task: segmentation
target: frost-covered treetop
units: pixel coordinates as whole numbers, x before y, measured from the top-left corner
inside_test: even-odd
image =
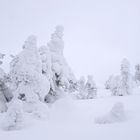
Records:
[[[41,72],[41,62],[37,47],[37,41],[36,36],[32,35],[28,37],[24,43],[23,48],[23,50],[16,56],[18,57],[15,57],[11,63],[11,67],[14,67],[10,69],[13,69],[11,70],[15,69],[17,72],[17,68],[20,72],[22,71],[23,72],[27,71],[31,73],[32,73],[32,70],[36,70],[37,72]]]
[[[26,40],[24,43],[23,48],[26,48],[31,49],[37,47],[37,37],[34,35],[30,35]]]
[[[122,61],[122,64],[125,64],[129,65],[129,63],[128,59],[124,58]]]
[[[56,38],[62,39],[62,38],[64,34],[63,33],[64,31],[64,27],[59,25],[57,27],[56,25],[55,32],[52,34],[51,39],[53,40],[58,39]]]
[[[92,75],[88,75],[88,81],[93,81],[93,76]]]
[[[61,54],[62,56],[64,47],[63,34],[64,30],[63,26],[59,26],[61,25],[57,26],[56,27],[54,32],[51,36],[51,39],[49,43],[48,42],[48,46],[51,52],[56,52],[54,53]]]
[[[122,60],[121,68],[121,72],[124,73],[129,73],[130,69],[129,71],[130,65],[129,61],[125,58]]]
[[[57,31],[64,32],[64,27],[61,25],[57,25],[56,28]]]
[[[58,25],[57,27],[56,25],[55,32],[56,33],[58,37],[62,38],[63,37],[64,27],[60,25]]]

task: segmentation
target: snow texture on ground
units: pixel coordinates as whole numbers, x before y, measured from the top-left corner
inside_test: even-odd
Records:
[[[107,91],[103,91],[103,89],[97,92],[101,93],[100,94],[100,98],[96,99],[86,100],[72,100],[71,98],[67,97],[59,100],[50,106],[49,107],[48,116],[46,120],[35,120],[27,118],[27,122],[24,128],[20,130],[10,131],[5,131],[1,129],[0,132],[0,140],[57,140],[94,140],[92,139],[99,140],[140,140],[140,134],[139,132],[140,128],[140,90],[135,88],[135,94],[130,96],[124,96],[116,97],[106,96],[103,94],[104,92],[108,95]],[[96,122],[95,120],[107,114],[108,115],[113,114],[109,112],[111,112],[116,104],[119,104],[121,106],[121,110],[118,111],[121,115],[125,113],[125,121],[116,121],[112,123],[101,124]],[[0,115],[0,126],[2,123],[2,115]]]

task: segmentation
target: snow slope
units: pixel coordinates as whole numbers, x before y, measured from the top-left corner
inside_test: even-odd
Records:
[[[98,99],[84,100],[73,100],[68,97],[66,97],[56,102],[51,106],[49,107],[48,118],[45,120],[32,120],[28,118],[28,122],[26,126],[22,130],[12,131],[8,131],[0,130],[0,140],[140,140],[140,132],[139,134],[140,126],[140,89],[135,89],[134,95],[129,96],[125,96],[115,97],[106,96],[103,94],[110,95],[103,89],[97,92],[100,93],[100,97]],[[126,118],[123,122],[119,122],[107,124],[96,124],[94,119],[109,113],[116,102],[121,102],[124,106]],[[2,121],[2,116],[1,119]]]

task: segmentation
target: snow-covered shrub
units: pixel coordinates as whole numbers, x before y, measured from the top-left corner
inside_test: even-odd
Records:
[[[124,105],[120,102],[117,102],[112,108],[110,112],[103,116],[96,118],[95,119],[95,123],[100,124],[108,124],[113,123],[122,122],[126,120],[126,114],[124,109]]]
[[[24,120],[22,108],[22,101],[18,100],[19,99],[14,99],[13,101],[8,104],[8,109],[6,113],[5,112],[5,116],[3,122],[3,129],[8,130],[17,130],[22,128],[23,126],[23,120]]]
[[[56,91],[55,91],[51,89],[50,90],[48,94],[46,95],[45,100],[46,103],[53,103],[57,100],[62,98],[66,96],[67,92],[65,90],[64,92],[62,88],[57,88]]]
[[[97,95],[97,88],[93,80],[93,76],[92,75],[88,75],[88,77],[87,81],[85,85],[85,92],[87,92],[87,97],[85,98],[89,99],[92,99],[96,97]]]
[[[46,103],[54,103],[57,99],[56,93],[55,95],[54,92],[51,88],[48,94],[47,94],[44,100]],[[52,91],[53,93],[54,94],[51,93]]]
[[[75,84],[75,88],[76,90],[75,91],[77,92],[75,92],[78,99],[92,99],[96,97],[97,93],[97,88],[93,80],[93,76],[92,75],[88,75],[87,80],[87,82],[83,76],[81,76],[79,81]]]

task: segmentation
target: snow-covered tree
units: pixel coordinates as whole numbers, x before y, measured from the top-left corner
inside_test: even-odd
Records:
[[[130,95],[132,91],[132,85],[133,85],[132,81],[132,77],[130,73],[130,65],[127,59],[123,59],[121,66],[121,74],[117,76],[111,76],[107,82],[105,83],[106,89],[110,89],[110,90],[112,93],[112,95],[117,96],[119,96]]]
[[[137,64],[135,67],[135,71],[136,69],[135,74],[135,78],[136,82],[140,82],[140,64]]]
[[[2,68],[0,68],[0,112],[3,112],[7,110],[7,106],[6,103],[10,101],[11,101],[11,100],[13,96],[11,91],[7,85],[6,84],[8,77],[8,75],[4,72]],[[3,59],[5,55],[4,54],[0,54],[0,59]]]
[[[120,94],[121,82],[121,78],[118,74],[117,76],[113,76],[110,81],[110,89],[113,96],[119,96]]]
[[[130,65],[128,60],[127,59],[123,59],[121,66],[121,84],[119,92],[119,95],[130,95],[132,91],[131,87],[132,89],[132,86],[131,83],[132,85],[131,81],[132,83],[131,79],[132,81],[130,71]]]
[[[55,91],[56,94],[58,89],[59,90],[61,89],[65,91],[68,91],[70,84],[70,82],[75,80],[74,74],[73,74],[64,57],[63,53],[64,47],[63,34],[64,28],[61,26],[57,26],[54,33],[51,35],[51,39],[49,43],[48,44],[49,50],[50,48],[51,57],[52,69],[53,81],[56,93]],[[53,87],[52,90],[54,90]]]
[[[95,82],[94,84],[93,76],[92,75],[88,75],[87,80],[88,81],[86,81],[84,76],[81,76],[79,80],[79,82],[78,80],[75,84],[75,88],[74,86],[76,92],[75,93],[77,98],[80,99],[92,99],[96,97],[97,93],[97,88]]]
[[[87,97],[87,93],[85,91],[85,85],[86,81],[85,83],[85,77],[83,76],[82,75],[77,83],[78,89],[78,93],[80,93],[76,96],[80,99],[85,99]]]
[[[114,77],[113,76],[112,74],[107,81],[105,83],[105,89],[111,89],[111,84]]]
[[[0,112],[5,112],[7,109],[6,101],[7,103],[7,101],[5,96],[3,92],[5,86],[3,82],[2,81],[1,79],[0,82]]]
[[[92,75],[88,75],[88,77],[85,87],[85,92],[87,92],[87,97],[85,98],[89,99],[92,99],[96,97],[97,95],[97,88],[93,80],[93,76]]]
[[[46,94],[48,94],[50,87],[49,81],[45,77],[42,73],[42,64],[40,56],[38,52],[37,45],[36,37],[32,35],[28,37],[23,46],[23,48],[22,52],[17,55],[12,61],[10,67],[10,75],[12,80],[12,84],[14,84],[14,86],[13,90],[15,94],[16,97],[27,102],[31,102],[44,101]]]
[[[70,80],[69,83],[69,93],[70,93],[74,92],[78,90],[78,84],[76,80]]]

